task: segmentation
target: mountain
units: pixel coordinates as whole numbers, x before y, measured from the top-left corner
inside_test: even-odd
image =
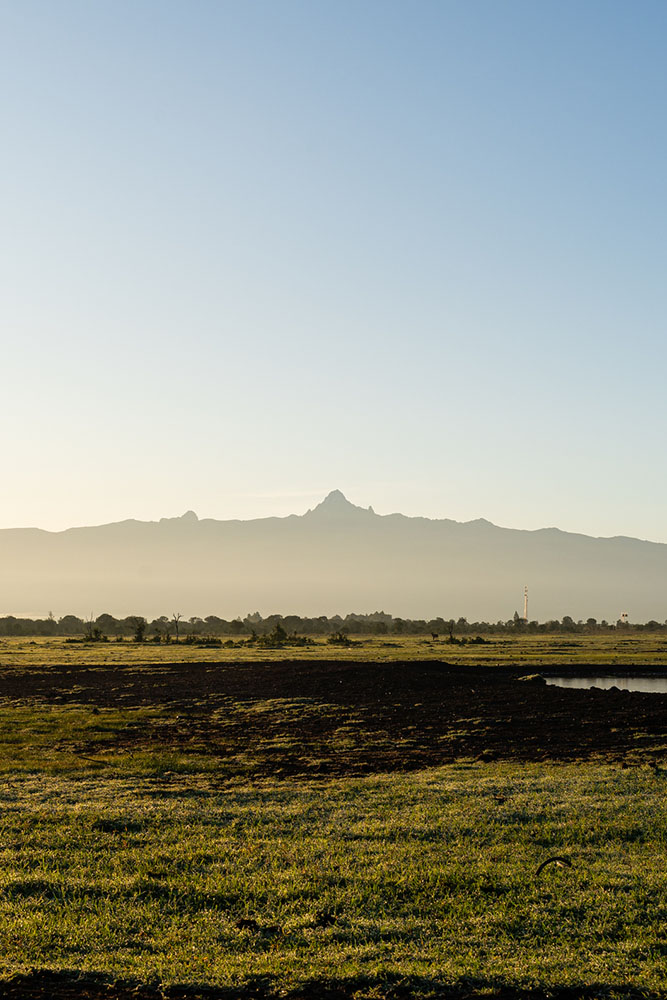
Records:
[[[336,489],[306,514],[241,521],[200,520],[194,512],[154,522],[128,521],[56,532],[33,529],[0,529],[0,612],[10,614],[73,614],[156,615],[181,612],[186,616],[215,614],[228,619],[258,608],[263,615],[273,613],[314,615],[384,610],[397,616],[419,618],[467,616],[468,620],[505,620],[523,609],[523,587],[528,585],[530,619],[594,617],[614,621],[625,611],[635,621],[667,619],[667,545],[623,537],[595,538],[549,528],[531,532],[498,527],[483,519],[463,523],[394,514],[384,516],[351,503]]]

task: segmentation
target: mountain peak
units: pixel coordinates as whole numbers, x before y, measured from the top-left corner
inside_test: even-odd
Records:
[[[334,506],[339,507],[343,505],[353,507],[354,505],[350,503],[341,491],[337,489],[333,489],[324,499],[319,506],[321,507],[325,505],[332,507]]]
[[[369,512],[373,513],[372,508],[366,509],[351,503],[340,490],[336,489],[328,494],[318,505],[306,513],[311,514],[334,516],[341,516],[361,513],[365,514]]]

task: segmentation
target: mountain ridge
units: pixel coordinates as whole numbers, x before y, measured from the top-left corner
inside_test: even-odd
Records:
[[[203,526],[213,524],[254,524],[268,522],[285,522],[290,520],[326,516],[367,515],[385,520],[393,518],[413,522],[421,522],[436,525],[446,524],[462,526],[482,526],[505,532],[532,534],[549,532],[601,541],[623,540],[667,547],[667,543],[626,535],[600,536],[567,530],[554,525],[528,529],[499,525],[483,517],[460,521],[450,518],[430,518],[424,515],[408,515],[398,511],[379,515],[372,506],[364,507],[354,504],[338,489],[333,489],[320,503],[301,514],[271,515],[255,518],[236,518],[224,519],[209,517],[201,518],[191,509],[182,514],[169,517],[163,516],[156,520],[145,520],[130,517],[115,521],[89,525],[74,525],[56,531],[35,526],[0,528],[0,533],[38,532],[50,536],[55,536],[77,531],[86,531],[130,525],[155,526],[198,524]]]
[[[382,606],[395,615],[414,618],[437,617],[492,621],[505,620],[522,605],[524,585],[530,587],[530,618],[594,617],[614,620],[625,610],[636,620],[667,619],[667,544],[622,536],[599,538],[551,527],[531,530],[501,527],[481,517],[467,522],[392,514],[381,515],[351,503],[340,490],[332,490],[318,505],[300,515],[227,521],[198,517],[194,512],[155,521],[125,520],[104,525],[75,527],[56,532],[25,528],[0,530],[0,606],[16,614],[42,606],[59,614],[89,612],[91,603],[102,613],[157,615],[178,610],[187,616],[213,614],[229,619],[255,608],[264,613],[334,614]]]

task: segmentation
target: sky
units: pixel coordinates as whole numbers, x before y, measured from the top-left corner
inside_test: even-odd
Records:
[[[353,502],[376,510],[465,520],[482,517],[511,528],[554,526],[594,535],[627,535],[667,542],[664,384],[667,376],[667,125],[665,120],[667,7],[662,0],[412,0],[94,0],[0,0],[0,280],[2,481],[0,527],[37,526],[54,530],[133,517],[151,520],[193,509],[202,517],[244,518],[301,513],[337,487]]]

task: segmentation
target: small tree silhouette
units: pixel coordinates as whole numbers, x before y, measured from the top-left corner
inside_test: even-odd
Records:
[[[133,637],[135,642],[141,643],[144,641],[147,624],[146,620],[142,617],[135,616],[130,621],[134,631]]]
[[[177,643],[179,640],[179,623],[182,617],[182,613],[173,613],[172,618],[174,624],[176,637],[175,640]]]

